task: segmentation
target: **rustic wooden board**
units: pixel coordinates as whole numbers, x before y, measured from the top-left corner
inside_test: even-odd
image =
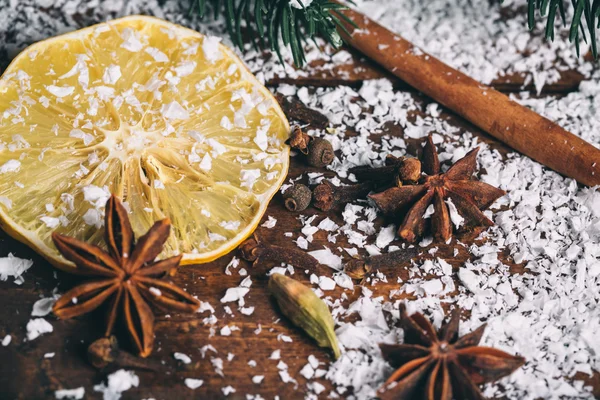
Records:
[[[228,316],[220,301],[227,288],[237,286],[243,278],[235,272],[230,276],[223,273],[234,252],[212,263],[181,268],[174,281],[215,308],[218,319],[215,336],[210,337],[210,328],[201,321],[210,314],[183,315],[157,316],[155,350],[149,360],[155,363],[164,362],[165,373],[136,370],[141,386],[125,392],[123,398],[189,399],[196,398],[223,398],[221,388],[232,384],[238,391],[227,398],[244,399],[246,394],[260,394],[263,398],[302,399],[307,392],[306,381],[298,372],[307,362],[307,357],[312,354],[324,363],[331,360],[328,352],[317,347],[312,340],[294,328],[279,313],[267,291],[265,273],[272,265],[251,266],[242,261],[240,266],[248,270],[253,282],[250,292],[245,298],[247,306],[255,306],[255,313],[249,317],[238,313],[236,305],[229,304],[235,317]],[[85,360],[86,348],[102,333],[103,315],[98,313],[67,321],[59,321],[51,316],[46,317],[54,327],[54,331],[31,342],[24,341],[33,303],[41,297],[49,297],[59,281],[62,293],[75,282],[71,276],[57,271],[58,282],[54,277],[54,271],[50,265],[23,245],[0,233],[0,257],[12,252],[15,256],[34,259],[34,265],[25,275],[25,283],[20,287],[11,282],[0,282],[0,338],[7,334],[12,335],[13,343],[0,349],[0,399],[52,399],[56,389],[86,387],[86,398],[102,398],[91,389],[116,368],[98,372]],[[257,232],[264,240],[283,246],[296,246],[284,233],[298,231],[302,227],[297,214],[286,211],[279,195],[274,198],[265,216],[274,216],[278,222],[274,229],[259,228]],[[325,121],[319,113],[308,109],[293,98],[279,99],[290,118],[321,128]],[[443,111],[442,117],[452,124],[474,132],[494,148],[505,154],[509,149],[448,112]],[[407,270],[400,268],[394,271],[383,271],[390,279],[371,288],[377,296],[389,296],[390,290],[399,288],[393,276],[407,277]],[[440,245],[436,257],[447,259],[456,269],[469,258],[468,252],[458,245],[459,255],[453,257],[454,245]],[[277,368],[278,361],[269,359],[272,351],[281,349],[282,360],[288,365],[289,372],[299,383],[282,383]],[[293,158],[289,175],[294,178],[307,170],[316,171]],[[338,209],[326,214],[310,208],[302,214],[327,216],[339,223],[343,222]],[[308,249],[317,250],[328,244],[325,232],[319,231]],[[600,375],[596,373],[591,379],[582,373],[579,377],[594,387],[596,396],[600,396]],[[173,352],[183,352],[192,358],[192,365],[182,367],[173,357]],[[224,378],[218,375],[211,364],[210,357],[221,357],[224,363]],[[204,385],[193,392],[182,381],[188,378],[204,379]],[[515,273],[521,273],[524,269],[505,255],[501,260]],[[228,336],[221,336],[218,332],[224,325],[234,325],[241,329]],[[217,355],[207,351],[206,359],[201,357],[200,348],[210,344],[218,350]],[[383,135],[402,135],[402,128],[389,125]],[[358,297],[359,291],[357,286],[354,292],[348,291],[346,305]],[[293,343],[278,342],[278,334],[291,336]],[[258,385],[251,382],[254,375],[265,375],[264,381]],[[296,278],[307,281],[308,277],[297,268]],[[474,234],[457,238],[464,242],[472,242]],[[44,359],[44,353],[55,352],[55,358]],[[248,366],[250,359],[257,362],[255,369]],[[320,383],[332,390],[328,381],[321,379]],[[384,218],[377,218],[376,227],[382,226]],[[231,362],[227,361],[228,352],[236,355]],[[260,323],[262,334],[253,333]],[[430,101],[414,93],[420,102]],[[340,235],[338,245],[346,244]],[[331,294],[339,296],[341,288]],[[318,273],[327,273],[326,267]]]

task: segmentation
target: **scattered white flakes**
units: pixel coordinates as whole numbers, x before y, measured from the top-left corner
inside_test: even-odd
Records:
[[[94,391],[103,393],[103,400],[120,400],[122,393],[134,387],[139,387],[139,378],[133,371],[129,371],[122,369],[120,369],[108,376],[107,384],[103,383],[94,386]]]
[[[222,58],[222,56],[220,48],[220,44],[221,38],[214,36],[205,36],[203,40],[202,47],[204,56],[209,62],[214,63]]]
[[[85,146],[87,146],[94,140],[94,136],[79,129],[74,129],[70,131],[69,137],[75,138],[82,139]]]
[[[231,394],[236,392],[236,389],[231,386],[226,386],[221,389],[222,391],[224,396],[227,396]]]
[[[255,384],[261,384],[263,382],[264,378],[264,376],[262,375],[257,375],[252,377],[252,382]]]
[[[53,332],[53,326],[49,322],[42,318],[31,319],[27,324],[27,339],[30,341],[34,340],[45,333],[49,333]]]
[[[106,203],[110,197],[110,192],[106,186],[102,187],[99,187],[95,185],[88,185],[83,187],[84,200],[92,205],[97,208],[104,207]],[[72,204],[73,199],[66,193],[63,202],[68,203],[71,209],[73,208],[71,204]]]
[[[153,181],[153,185],[156,190],[161,190],[165,189],[165,187],[164,183],[160,180],[157,179]]]
[[[280,379],[285,383],[292,383],[296,384],[297,382],[289,373],[286,369],[281,369],[279,372]]]
[[[270,356],[269,359],[274,360],[280,360],[281,356],[281,352],[278,348],[278,350],[273,351]]]
[[[153,47],[148,46],[143,50],[148,54],[157,62],[168,62],[169,60],[168,56],[158,49]]]
[[[285,342],[289,343],[294,341],[287,335],[282,334],[278,334],[277,339],[279,341]]]
[[[66,389],[56,390],[55,393],[55,398],[58,400],[63,400],[61,399],[70,400],[79,400],[84,398],[85,394],[85,388],[83,387],[78,387],[80,388],[70,389]]]
[[[247,288],[251,287],[252,283],[252,281],[251,277],[245,277],[240,284],[240,287],[244,287]]]
[[[238,302],[244,299],[244,296],[248,293],[250,289],[249,288],[241,287],[236,287],[232,288],[228,288],[225,294],[221,299],[221,303]]]
[[[253,188],[255,183],[261,175],[261,173],[260,169],[250,169],[248,170],[241,170],[240,175],[241,187],[245,187],[252,191]]]
[[[277,222],[277,219],[271,216],[268,216],[268,218],[261,226],[265,228],[271,229],[275,227]]]
[[[104,222],[102,213],[99,210],[95,209],[88,209],[82,218],[83,220],[87,225],[94,226],[97,228],[101,228],[102,227]]]
[[[234,231],[235,231],[239,229],[241,222],[239,221],[223,221],[218,225],[227,230]]]
[[[333,279],[334,279],[336,284],[341,287],[349,290],[353,290],[354,288],[354,284],[352,278],[350,278],[347,274],[343,273],[339,273],[335,274]]]
[[[31,315],[41,317],[48,315],[52,310],[52,308],[56,301],[56,297],[52,297],[48,298],[43,298],[39,300],[34,303],[33,308]]]
[[[318,225],[318,229],[323,230],[330,232],[336,231],[339,227],[334,221],[327,217],[321,221]]]
[[[225,241],[228,239],[224,236],[213,232],[210,232],[209,235],[209,240],[212,242]]]
[[[184,364],[189,364],[192,362],[191,358],[187,355],[183,353],[177,352],[176,351],[173,355],[173,356],[176,360],[180,361]]]
[[[232,332],[231,328],[228,326],[224,326],[220,331],[221,336],[230,336]]]
[[[457,230],[459,228],[464,224],[464,219],[458,212],[455,205],[454,204],[451,199],[448,199],[445,201],[448,206],[450,216],[451,220]]]
[[[223,116],[220,122],[220,126],[225,129],[228,130],[230,130],[234,127],[232,123],[228,117],[227,116]]]
[[[70,95],[74,92],[75,88],[72,86],[61,86],[49,85],[45,87],[47,91],[56,97],[61,98]]]
[[[300,371],[300,374],[306,378],[308,380],[312,379],[314,376],[315,372],[313,368],[310,364],[306,364]]]
[[[12,172],[17,172],[19,171],[21,166],[21,162],[17,160],[10,160],[1,165],[0,168],[0,174],[2,174]]]
[[[320,289],[325,291],[334,290],[336,286],[336,285],[335,281],[331,278],[324,276],[319,276],[318,279],[318,284]]]
[[[252,315],[254,313],[255,307],[251,306],[253,307],[244,307],[240,308],[240,312],[245,315]]]
[[[187,110],[183,107],[176,101],[174,100],[169,103],[161,105],[161,113],[165,118],[175,120],[185,120],[189,119],[189,114]]]
[[[224,376],[223,369],[223,360],[220,358],[211,358],[211,363],[217,374],[221,376]]]
[[[121,37],[123,41],[120,47],[124,48],[129,51],[134,52],[139,52],[144,46],[140,40],[138,32],[133,29],[129,28],[125,28],[121,33]]]
[[[312,251],[308,253],[316,259],[322,264],[327,266],[335,270],[340,270],[342,267],[342,258],[332,252],[330,248],[325,247],[321,250]]]
[[[199,164],[199,168],[203,170],[204,171],[210,171],[212,168],[212,159],[209,153],[207,153],[209,152],[205,153],[200,163]]]
[[[326,390],[325,386],[318,382],[309,382],[308,384],[307,382],[307,387],[311,390],[318,395],[322,393],[322,392]]]
[[[396,231],[397,229],[395,225],[390,225],[385,227],[380,230],[377,236],[376,242],[376,246],[381,249],[383,249],[391,243],[395,239]]]
[[[266,151],[268,147],[268,136],[267,134],[270,128],[270,122],[267,118],[261,121],[261,126],[257,129],[255,138],[253,140],[258,147],[261,151]]]
[[[60,219],[56,217],[52,217],[44,216],[39,219],[44,223],[47,228],[54,229],[60,225]]]
[[[308,245],[309,243],[307,239],[301,236],[296,239],[296,243],[298,247],[305,250],[308,249]]]
[[[120,66],[116,65],[111,65],[107,67],[106,67],[103,74],[103,78],[102,79],[104,83],[108,85],[115,85],[122,75],[121,76],[121,71]]]
[[[197,64],[195,61],[183,61],[185,62],[181,62],[178,66],[174,68],[174,70],[178,77],[182,77],[187,76],[194,72],[195,69]]]
[[[290,0],[290,6],[291,6],[298,9],[302,9],[302,10],[309,6],[312,2],[314,0]]]
[[[227,151],[227,147],[220,143],[215,139],[214,138],[210,138],[206,140],[207,143],[210,147],[213,158],[217,158],[219,156],[223,154]]]
[[[1,342],[2,346],[6,347],[7,346],[11,343],[12,339],[11,335],[6,335]]]
[[[200,302],[200,306],[197,311],[197,312],[201,313],[207,311],[209,311],[212,315],[215,311],[214,308],[207,302],[202,301]]]
[[[33,261],[16,257],[15,258],[10,252],[7,257],[0,258],[0,280],[5,281],[10,277],[14,277],[14,283],[19,285],[24,282],[22,275],[33,265]]]
[[[203,380],[191,378],[186,378],[184,381],[185,385],[189,388],[193,390],[194,390],[202,386],[204,382]]]

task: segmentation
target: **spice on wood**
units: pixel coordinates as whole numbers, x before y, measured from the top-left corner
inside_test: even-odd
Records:
[[[108,250],[54,232],[52,238],[59,252],[68,260],[77,265],[72,273],[91,278],[65,293],[56,303],[53,308],[54,315],[62,319],[68,319],[90,312],[108,302],[107,326],[104,335],[110,335],[119,316],[123,319],[133,345],[140,356],[145,357],[151,354],[154,340],[154,315],[150,305],[165,309],[183,312],[195,312],[200,304],[198,300],[174,284],[160,279],[168,273],[173,274],[179,265],[182,255],[158,261],[154,260],[161,252],[170,232],[170,221],[166,219],[156,222],[145,235],[136,242],[126,209],[113,194],[106,204],[105,217],[105,240]]]
[[[489,207],[496,200],[506,194],[504,191],[481,181],[473,180],[473,175],[477,168],[477,156],[479,148],[472,149],[465,157],[458,161],[443,174],[434,143],[430,134],[423,149],[422,166],[424,174],[419,180],[418,184],[391,188],[379,193],[369,196],[384,213],[390,215],[404,215],[403,221],[398,231],[399,236],[409,242],[414,242],[424,235],[427,225],[431,225],[431,232],[435,240],[447,242],[452,236],[453,228],[449,206],[446,202],[451,202],[460,216],[464,219],[464,228],[485,227],[493,226],[493,222],[480,211]],[[427,219],[426,214],[431,204],[434,212]]]
[[[419,313],[408,315],[404,304],[400,305],[400,326],[404,332],[404,344],[379,344],[384,357],[396,370],[388,379],[377,395],[383,400],[397,400],[423,398],[429,400],[446,400],[450,399],[481,400],[485,399],[478,386],[487,383],[495,381],[513,372],[525,364],[525,359],[494,348],[478,346],[485,329],[485,325],[460,338],[458,334],[460,318],[460,311],[456,308],[448,321],[437,333],[429,320]]]

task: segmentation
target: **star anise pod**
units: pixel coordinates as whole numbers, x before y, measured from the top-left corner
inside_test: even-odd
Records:
[[[437,333],[431,323],[420,313],[408,315],[405,306],[401,303],[400,314],[400,326],[404,332],[404,344],[393,345],[389,344],[380,344],[383,356],[396,370],[379,391],[379,397],[383,400],[396,400],[420,398],[430,400],[449,400],[453,399],[470,400],[481,400],[485,399],[478,386],[497,380],[512,373],[525,363],[525,359],[494,348],[478,346],[485,329],[485,324],[468,334],[459,338],[458,333],[460,313],[456,308],[450,319]]]
[[[488,208],[496,199],[505,195],[504,191],[486,183],[471,179],[477,167],[477,161],[478,147],[472,150],[464,157],[451,166],[445,173],[441,173],[441,169],[437,151],[430,134],[423,149],[422,168],[425,174],[416,185],[407,185],[388,189],[380,193],[369,195],[384,213],[392,215],[404,215],[404,219],[398,231],[398,235],[409,242],[414,242],[423,235],[426,230],[428,219],[423,217],[429,207],[433,203],[433,213],[431,217],[431,230],[435,240],[447,242],[451,237],[453,229],[449,208],[445,201],[450,200],[455,207],[458,213],[464,220],[465,227],[470,228],[478,226],[490,227],[494,223],[484,215],[481,210]]]
[[[92,278],[67,292],[54,305],[53,312],[63,320],[85,314],[97,308],[105,302],[109,302],[106,332],[107,336],[113,331],[118,315],[122,317],[135,347],[140,356],[145,357],[151,353],[154,340],[154,315],[149,303],[160,308],[183,312],[195,312],[199,306],[199,301],[172,283],[159,279],[167,273],[175,273],[182,256],[175,256],[159,261],[154,261],[162,250],[170,232],[170,221],[166,219],[155,223],[146,234],[135,243],[135,238],[126,210],[120,201],[113,195],[107,202],[105,210],[105,240],[108,252],[97,246],[54,232],[52,238],[59,252],[68,260],[77,265],[72,273]]]

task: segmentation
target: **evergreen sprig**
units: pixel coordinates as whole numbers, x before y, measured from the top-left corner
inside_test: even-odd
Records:
[[[294,62],[297,67],[302,67],[306,62],[304,44],[318,36],[322,37],[334,47],[339,48],[343,43],[338,30],[347,31],[342,21],[355,25],[347,17],[339,12],[347,7],[338,3],[327,0],[314,0],[304,7],[302,0],[296,0],[293,6],[290,0],[193,0],[191,12],[198,12],[202,19],[211,7],[216,19],[223,13],[228,31],[234,44],[242,50],[245,42],[250,41],[258,48],[268,46],[276,53],[283,64],[283,59],[280,47],[280,37],[284,45],[291,49]]]
[[[598,47],[597,42],[596,29],[600,27],[600,0],[528,0],[528,21],[529,29],[533,30],[535,26],[536,16],[536,12],[546,19],[545,36],[548,40],[554,40],[555,36],[555,25],[558,14],[564,26],[570,25],[569,34],[569,38],[570,42],[574,43],[578,56],[580,53],[580,40],[583,39],[587,44],[589,34],[589,41],[594,58],[598,58]],[[565,8],[565,3],[567,3],[567,7],[573,7],[572,20],[568,23]]]
[[[316,36],[322,37],[335,48],[340,47],[343,42],[339,33],[341,29],[347,33],[343,21],[355,26],[353,22],[340,12],[347,7],[331,0],[314,0],[304,7],[305,0],[192,0],[192,12],[198,12],[201,18],[205,16],[210,7],[216,19],[222,14],[225,19],[227,29],[235,45],[242,49],[245,42],[252,42],[256,48],[268,46],[276,53],[283,64],[283,59],[280,46],[280,40],[291,50],[295,66],[302,67],[306,62],[304,46],[309,40],[314,41]],[[580,41],[589,42],[594,58],[598,58],[598,40],[595,29],[600,28],[600,0],[527,0],[528,25],[530,30],[534,30],[537,16],[546,17],[545,37],[549,40],[555,40],[555,21],[559,18],[564,26],[570,26],[569,39],[575,45],[578,56],[580,52]],[[567,17],[566,7],[573,7]]]

